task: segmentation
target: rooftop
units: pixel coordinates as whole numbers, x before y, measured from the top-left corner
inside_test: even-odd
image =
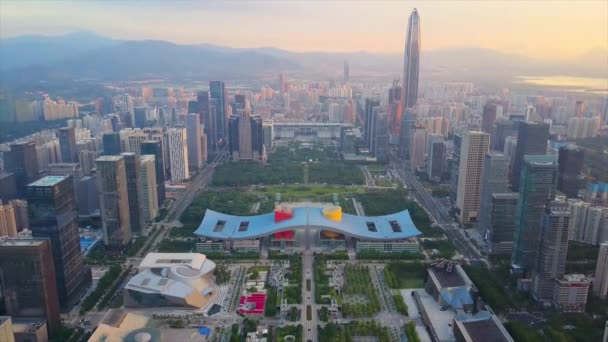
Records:
[[[68,177],[62,176],[47,176],[29,184],[28,186],[45,187],[53,186],[57,184],[67,178]]]
[[[97,161],[117,161],[123,159],[123,157],[119,155],[108,155],[106,156],[100,156],[100,157],[95,160]]]
[[[467,284],[465,281],[458,273],[454,267],[449,273],[446,269],[430,268],[427,270],[434,275],[442,288],[463,286]]]
[[[455,322],[463,333],[469,335],[471,341],[479,341],[510,342],[514,341],[508,333],[500,321],[493,315],[486,311],[482,311],[473,317],[463,320],[457,319]]]
[[[17,238],[0,238],[0,246],[8,247],[9,246],[36,246],[40,245],[44,243],[49,240],[43,239],[33,239],[29,238],[25,239]]]
[[[253,216],[236,216],[221,213],[207,209],[204,218],[195,233],[197,235],[214,239],[232,240],[257,238],[284,231],[307,227],[327,230],[366,240],[384,240],[407,239],[421,234],[414,225],[407,210],[388,215],[371,217],[351,215],[342,213],[335,217],[323,212],[323,208],[315,206],[301,206],[293,208],[288,218],[277,220],[274,212]]]

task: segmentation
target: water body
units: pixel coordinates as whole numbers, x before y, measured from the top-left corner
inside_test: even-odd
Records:
[[[608,94],[608,78],[575,77],[571,76],[555,75],[550,76],[518,76],[515,82],[522,84],[535,85],[551,87],[558,87],[568,91],[579,92],[586,92],[600,94]]]

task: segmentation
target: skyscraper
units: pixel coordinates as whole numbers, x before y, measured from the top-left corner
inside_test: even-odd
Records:
[[[129,210],[131,233],[137,235],[142,235],[145,229],[143,210],[142,196],[143,196],[139,177],[140,175],[140,163],[139,156],[134,153],[127,152],[120,155],[124,158],[126,175]]]
[[[195,113],[187,114],[186,121],[188,153],[189,168],[196,170],[200,169],[202,166],[201,141],[201,132],[200,115]]]
[[[484,233],[490,229],[490,216],[491,212],[490,208],[493,193],[507,193],[509,189],[508,175],[509,171],[509,158],[500,153],[492,152],[485,155],[482,180],[482,186],[480,208],[479,224],[478,227],[483,236]]]
[[[408,154],[410,150],[411,139],[411,135],[415,119],[412,112],[412,108],[416,106],[418,91],[419,69],[421,46],[420,18],[416,9],[414,9],[409,17],[405,41],[404,62],[401,99],[401,109],[403,112],[402,118],[401,139],[400,146],[403,156],[409,160]]]
[[[481,130],[489,134],[492,134],[494,122],[498,118],[502,111],[502,106],[493,102],[489,102],[484,105],[482,116]]]
[[[176,182],[181,182],[189,178],[188,161],[188,156],[187,135],[185,127],[178,127],[176,128],[171,128],[167,131],[169,147],[170,165],[171,181]]]
[[[544,211],[546,201],[553,199],[555,192],[555,188],[557,177],[557,162],[555,156],[543,155],[545,156],[525,156],[522,168],[518,205],[515,219],[516,225],[513,246],[512,263],[527,271],[533,271],[537,258],[540,235],[540,219]]]
[[[0,199],[0,237],[17,237],[17,226],[14,208],[11,204],[3,204]]]
[[[103,155],[118,155],[121,153],[121,149],[120,136],[118,132],[105,132],[102,137]]]
[[[490,138],[489,134],[478,131],[468,131],[463,134],[463,139],[459,167],[458,184],[456,205],[460,212],[458,216],[462,224],[468,224],[477,222],[480,215],[480,201],[481,195],[482,177],[484,169],[484,158],[489,149]]]
[[[420,19],[416,8],[414,9],[411,14],[408,20],[407,31],[405,41],[404,64],[402,84],[403,83],[401,99],[403,102],[403,110],[415,107],[417,101],[418,89],[419,69],[421,46],[421,40]]]
[[[425,158],[427,137],[427,132],[423,127],[418,127],[412,130],[412,137],[410,147],[410,153],[409,151],[411,170],[415,171],[419,168],[423,167]]]
[[[344,84],[349,83],[350,77],[350,69],[349,62],[346,60],[344,60],[344,69],[343,82],[346,83]]]
[[[47,176],[27,186],[26,197],[28,204],[30,227],[33,237],[50,239],[57,284],[57,290],[62,311],[70,310],[79,299],[91,281],[89,272],[84,266],[84,262],[80,248],[78,217],[75,198],[74,184],[72,176]]]
[[[142,194],[141,198],[143,213],[144,222],[151,223],[158,213],[158,200],[156,178],[156,172],[155,155],[142,155],[140,158],[140,172],[139,176],[141,187],[141,192]],[[145,229],[141,231],[142,235],[145,233]]]
[[[103,225],[104,241],[105,245],[114,248],[119,248],[130,242],[131,238],[131,232],[129,210],[129,202],[127,186],[127,181],[125,161],[123,156],[102,156],[96,160],[97,178],[97,186],[100,198],[101,217]]]
[[[258,160],[262,157],[264,144],[264,135],[261,118],[257,116],[250,116],[248,110],[239,115],[233,115],[229,120],[229,148],[231,155],[234,160]]]
[[[401,97],[402,87],[401,87],[398,79],[394,80],[391,88],[389,88],[388,102],[387,105],[387,116],[389,130],[391,135],[396,137],[392,139],[398,139],[400,134],[401,128],[402,109],[401,106]]]
[[[58,134],[62,158],[63,163],[74,163],[78,162],[77,156],[75,128],[71,127],[64,127],[59,129]]]
[[[156,190],[158,207],[160,207],[163,205],[165,198],[165,175],[164,171],[165,169],[163,161],[163,154],[162,141],[158,140],[148,140],[141,143],[141,155],[154,155],[155,159],[155,172],[157,191]]]
[[[376,98],[366,98],[365,101],[364,116],[363,121],[364,119],[364,125],[363,123],[364,129],[363,136],[365,141],[365,145],[369,148],[371,148],[372,142],[372,136],[375,129],[374,124],[375,126],[374,115],[374,108],[379,108],[380,104],[380,100]]]
[[[380,162],[384,162],[388,161],[389,134],[387,122],[387,115],[385,111],[380,107],[376,107],[373,111],[373,119],[374,123],[373,127],[374,129],[372,133],[372,142],[370,150],[372,156],[376,158]]]
[[[10,200],[17,198],[17,188],[16,177],[14,173],[0,172],[0,200],[7,202]]]
[[[445,158],[446,160],[445,142],[443,136],[435,134],[429,135],[427,146],[427,174],[430,180],[437,179],[441,179],[442,176],[445,170]]]
[[[537,301],[546,302],[551,302],[553,298],[554,283],[556,279],[560,278],[565,274],[567,250],[568,250],[568,231],[570,216],[569,208],[566,200],[555,200],[553,201],[547,201],[545,211],[542,217],[541,224],[541,233],[537,265],[533,279],[532,294]]]
[[[594,294],[602,299],[606,299],[608,296],[608,241],[600,245],[598,257],[596,265],[594,282],[593,285],[593,290]]]
[[[226,105],[226,99],[225,86],[224,82],[220,81],[210,81],[210,98],[215,100],[215,126],[216,142],[225,137],[227,132],[227,128],[226,124],[227,120]]]
[[[547,151],[547,141],[549,137],[549,125],[543,123],[529,122],[522,121],[518,123],[518,133],[516,149],[511,165],[512,169],[511,175],[512,179],[512,188],[515,192],[519,189],[522,166],[524,162],[524,156],[529,155],[545,155]]]
[[[491,137],[491,149],[498,151],[504,151],[505,143],[506,138],[514,136],[518,133],[514,122],[510,120],[502,118],[495,120],[493,125]]]
[[[583,180],[582,171],[584,159],[584,150],[573,145],[559,147],[558,158],[558,168],[559,172],[557,185],[557,189],[569,197],[577,197]]]
[[[5,171],[10,172],[15,174],[16,180],[17,192],[22,195],[27,184],[37,179],[39,170],[36,146],[33,141],[22,142],[14,143],[10,145],[10,151],[4,153],[4,165]]]
[[[487,238],[489,245],[489,252],[493,255],[512,255],[513,239],[515,228],[515,221],[514,219],[517,207],[518,197],[518,193],[508,192],[506,193],[493,193],[489,207],[484,207],[484,209],[489,211]]]
[[[35,238],[33,239],[0,239],[0,279],[2,279],[2,287],[1,291],[4,302],[5,313],[15,318],[42,318],[46,321],[49,334],[54,334],[61,326],[59,302],[53,257],[49,240]]]
[[[462,148],[462,134],[455,134],[453,140],[454,148],[451,161],[449,160],[450,186],[450,198],[452,201],[456,201],[457,196],[459,167],[460,163],[460,159]]]

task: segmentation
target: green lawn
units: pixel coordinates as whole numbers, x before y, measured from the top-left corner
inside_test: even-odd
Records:
[[[426,275],[426,269],[425,265],[419,262],[392,262],[387,265],[384,270],[384,275],[388,286],[393,289],[412,288],[420,288],[424,287],[424,282]]]

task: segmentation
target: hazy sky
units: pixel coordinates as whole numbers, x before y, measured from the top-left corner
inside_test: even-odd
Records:
[[[412,8],[417,7],[421,17],[423,49],[455,47],[484,47],[536,57],[558,59],[581,55],[595,48],[608,48],[608,1],[532,1],[366,1],[362,0],[340,1],[292,1],[286,0],[264,1],[145,1],[48,1],[0,0],[0,37],[8,37],[25,34],[60,34],[77,30],[89,30],[105,36],[123,39],[159,39],[182,43],[210,43],[238,47],[272,46],[297,51],[343,51],[402,52],[407,19]]]

